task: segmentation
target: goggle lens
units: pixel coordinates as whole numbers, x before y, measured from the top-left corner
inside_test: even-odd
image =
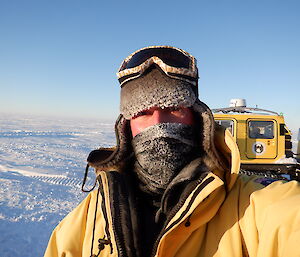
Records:
[[[120,71],[123,70],[133,68],[138,66],[144,62],[148,59],[154,56],[158,57],[159,58],[165,63],[170,66],[178,68],[184,68],[189,69],[191,60],[189,56],[187,56],[183,53],[175,49],[171,48],[149,48],[138,52],[131,57],[126,64],[122,67]]]

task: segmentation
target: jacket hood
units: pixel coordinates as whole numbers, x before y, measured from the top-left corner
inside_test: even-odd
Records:
[[[192,107],[196,115],[196,121],[199,128],[199,137],[204,153],[204,160],[207,167],[224,181],[228,189],[232,187],[239,171],[240,163],[239,151],[235,142],[229,131],[215,123],[211,110],[204,103],[197,99]],[[132,137],[131,133],[129,120],[125,119],[123,115],[120,115],[115,124],[116,146],[109,148],[100,148],[91,152],[87,158],[88,166],[95,168],[97,176],[100,171],[111,171],[126,172],[126,167],[134,155],[131,145],[131,141]]]

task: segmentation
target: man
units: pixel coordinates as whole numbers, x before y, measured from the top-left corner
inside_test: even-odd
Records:
[[[95,168],[99,185],[98,190],[91,192],[83,202],[61,222],[52,234],[45,256],[126,256],[130,257],[167,256],[259,256],[263,257],[280,256],[299,256],[300,230],[300,188],[298,183],[294,181],[288,183],[257,177],[249,177],[238,174],[240,162],[238,149],[230,133],[215,125],[210,109],[198,99],[198,74],[195,58],[188,53],[178,48],[166,46],[154,46],[140,49],[124,60],[117,74],[121,85],[121,114],[116,123],[117,146],[113,148],[103,148],[91,152],[88,158],[88,165]]]

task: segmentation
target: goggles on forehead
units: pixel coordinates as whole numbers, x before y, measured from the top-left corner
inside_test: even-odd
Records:
[[[118,71],[117,76],[121,86],[125,83],[133,79],[140,77],[148,68],[154,64],[160,67],[161,70],[167,75],[172,78],[183,80],[188,82],[196,86],[198,78],[198,71],[196,65],[196,59],[191,55],[185,51],[181,49],[169,46],[153,46],[149,47],[143,48],[135,52],[126,58],[121,65]]]

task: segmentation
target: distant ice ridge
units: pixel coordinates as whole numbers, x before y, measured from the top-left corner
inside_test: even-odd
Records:
[[[42,256],[52,231],[62,218],[79,204],[87,194],[81,192],[80,188],[86,164],[86,159],[90,151],[102,146],[106,147],[115,145],[114,124],[100,121],[51,119],[32,117],[0,116],[0,234],[5,236],[0,236],[0,257],[25,257]],[[88,188],[93,184],[95,176],[90,176],[88,180]]]

